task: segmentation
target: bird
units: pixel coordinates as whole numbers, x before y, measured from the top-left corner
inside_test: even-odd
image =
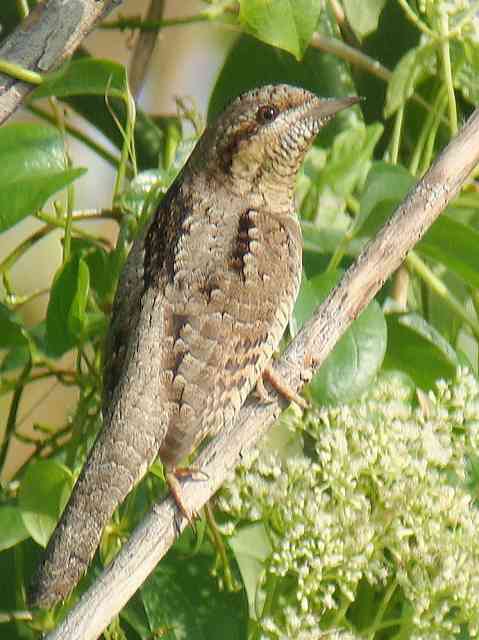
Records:
[[[302,237],[294,203],[295,181],[305,156],[321,128],[341,110],[356,104],[358,97],[322,98],[300,87],[280,84],[259,87],[241,94],[205,130],[177,178],[172,183],[152,217],[135,239],[119,279],[105,349],[102,409],[103,424],[45,552],[30,589],[30,606],[48,608],[65,599],[86,571],[98,547],[103,530],[116,509],[159,455],[172,488],[179,492],[174,470],[208,437],[232,425],[244,401],[267,372],[290,318],[300,285],[302,270]]]

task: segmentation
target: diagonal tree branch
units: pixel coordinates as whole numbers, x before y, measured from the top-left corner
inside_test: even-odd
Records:
[[[0,45],[0,58],[30,71],[44,73],[54,70],[65,60],[69,58],[98,21],[113,9],[121,4],[123,0],[46,0],[37,5],[28,16]],[[0,126],[18,107],[35,86],[0,73]]]
[[[137,101],[142,89],[153,53],[157,42],[160,31],[159,25],[155,31],[140,31],[131,57],[128,74],[131,93]],[[165,5],[165,0],[150,0],[150,4],[145,19],[149,21],[161,21],[163,16]]]
[[[442,153],[431,168],[412,190],[374,240],[370,242],[336,287],[288,348],[275,368],[295,390],[300,388],[324,361],[346,329],[372,299],[386,280],[400,265],[408,252],[419,240],[458,191],[479,160],[479,110],[476,110],[461,131]],[[95,640],[141,585],[187,524],[171,498],[166,498],[161,504],[155,505],[118,555],[55,631],[46,636],[48,640]],[[207,473],[207,479],[185,482],[182,495],[186,506],[196,512],[211,498],[240,460],[243,453],[255,445],[274,422],[286,404],[277,396],[268,405],[249,397],[234,428],[217,436],[198,457],[197,464]]]

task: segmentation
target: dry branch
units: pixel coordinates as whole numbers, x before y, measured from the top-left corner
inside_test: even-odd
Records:
[[[34,8],[29,15],[0,45],[0,58],[28,70],[42,74],[53,70],[70,57],[98,20],[102,18],[114,8],[122,3],[122,0],[45,0]],[[18,108],[34,86],[0,73],[0,126]]]
[[[137,100],[142,89],[150,63],[158,38],[160,27],[152,31],[140,31],[130,60],[128,76],[131,93]],[[150,0],[150,4],[145,17],[146,21],[162,21],[165,5],[165,0]]]
[[[299,389],[324,361],[346,329],[372,299],[392,273],[399,267],[407,253],[419,240],[458,191],[479,160],[479,110],[476,110],[461,131],[442,153],[428,172],[411,191],[375,239],[370,242],[336,287],[288,348],[276,368],[294,389]],[[86,593],[57,629],[47,636],[48,640],[95,640],[110,621],[130,599],[174,542],[178,534],[187,524],[170,497],[154,506],[116,558]],[[183,491],[184,501],[191,510],[198,511],[217,490],[245,452],[256,444],[274,422],[284,407],[283,400],[275,397],[270,404],[263,404],[250,396],[232,430],[220,433],[197,458],[198,465],[206,472],[208,480],[184,482]]]

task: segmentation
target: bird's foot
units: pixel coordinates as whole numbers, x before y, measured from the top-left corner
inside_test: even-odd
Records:
[[[206,480],[210,477],[205,472],[198,468],[192,467],[180,467],[166,472],[165,477],[173,497],[180,511],[188,521],[191,526],[195,529],[195,519],[199,518],[198,514],[187,507],[183,499],[181,483],[180,484],[179,478],[184,478],[186,477],[195,480]]]
[[[266,366],[256,384],[256,390],[260,398],[265,402],[269,401],[269,395],[264,385],[264,381],[268,381],[276,391],[286,399],[297,404],[300,408],[308,408],[308,402],[293,389],[289,385],[283,377],[269,366]]]

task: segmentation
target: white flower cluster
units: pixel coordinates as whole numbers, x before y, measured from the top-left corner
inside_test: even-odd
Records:
[[[323,632],[318,626],[317,620],[315,616],[311,614],[305,615],[299,615],[293,607],[287,607],[284,613],[284,626],[278,625],[273,618],[266,618],[262,623],[262,627],[265,633],[262,638],[275,638],[275,640],[360,640],[358,636],[346,630],[331,629]]]
[[[439,383],[434,394],[416,396],[400,375],[382,376],[371,391],[357,404],[313,411],[303,417],[291,413],[290,426],[314,442],[314,455],[283,460],[278,452],[256,452],[224,490],[219,506],[235,520],[263,520],[272,543],[272,553],[265,566],[266,575],[295,580],[294,600],[282,603],[262,622],[265,639],[314,640],[332,626],[357,631],[346,611],[362,605],[357,603],[359,589],[370,589],[369,611],[361,611],[362,638],[365,624],[370,639],[383,629],[400,629],[410,639],[432,640],[450,638],[466,623],[471,637],[479,633],[479,512],[467,487],[467,459],[479,455],[479,383],[466,369],[461,369],[452,383]]]

